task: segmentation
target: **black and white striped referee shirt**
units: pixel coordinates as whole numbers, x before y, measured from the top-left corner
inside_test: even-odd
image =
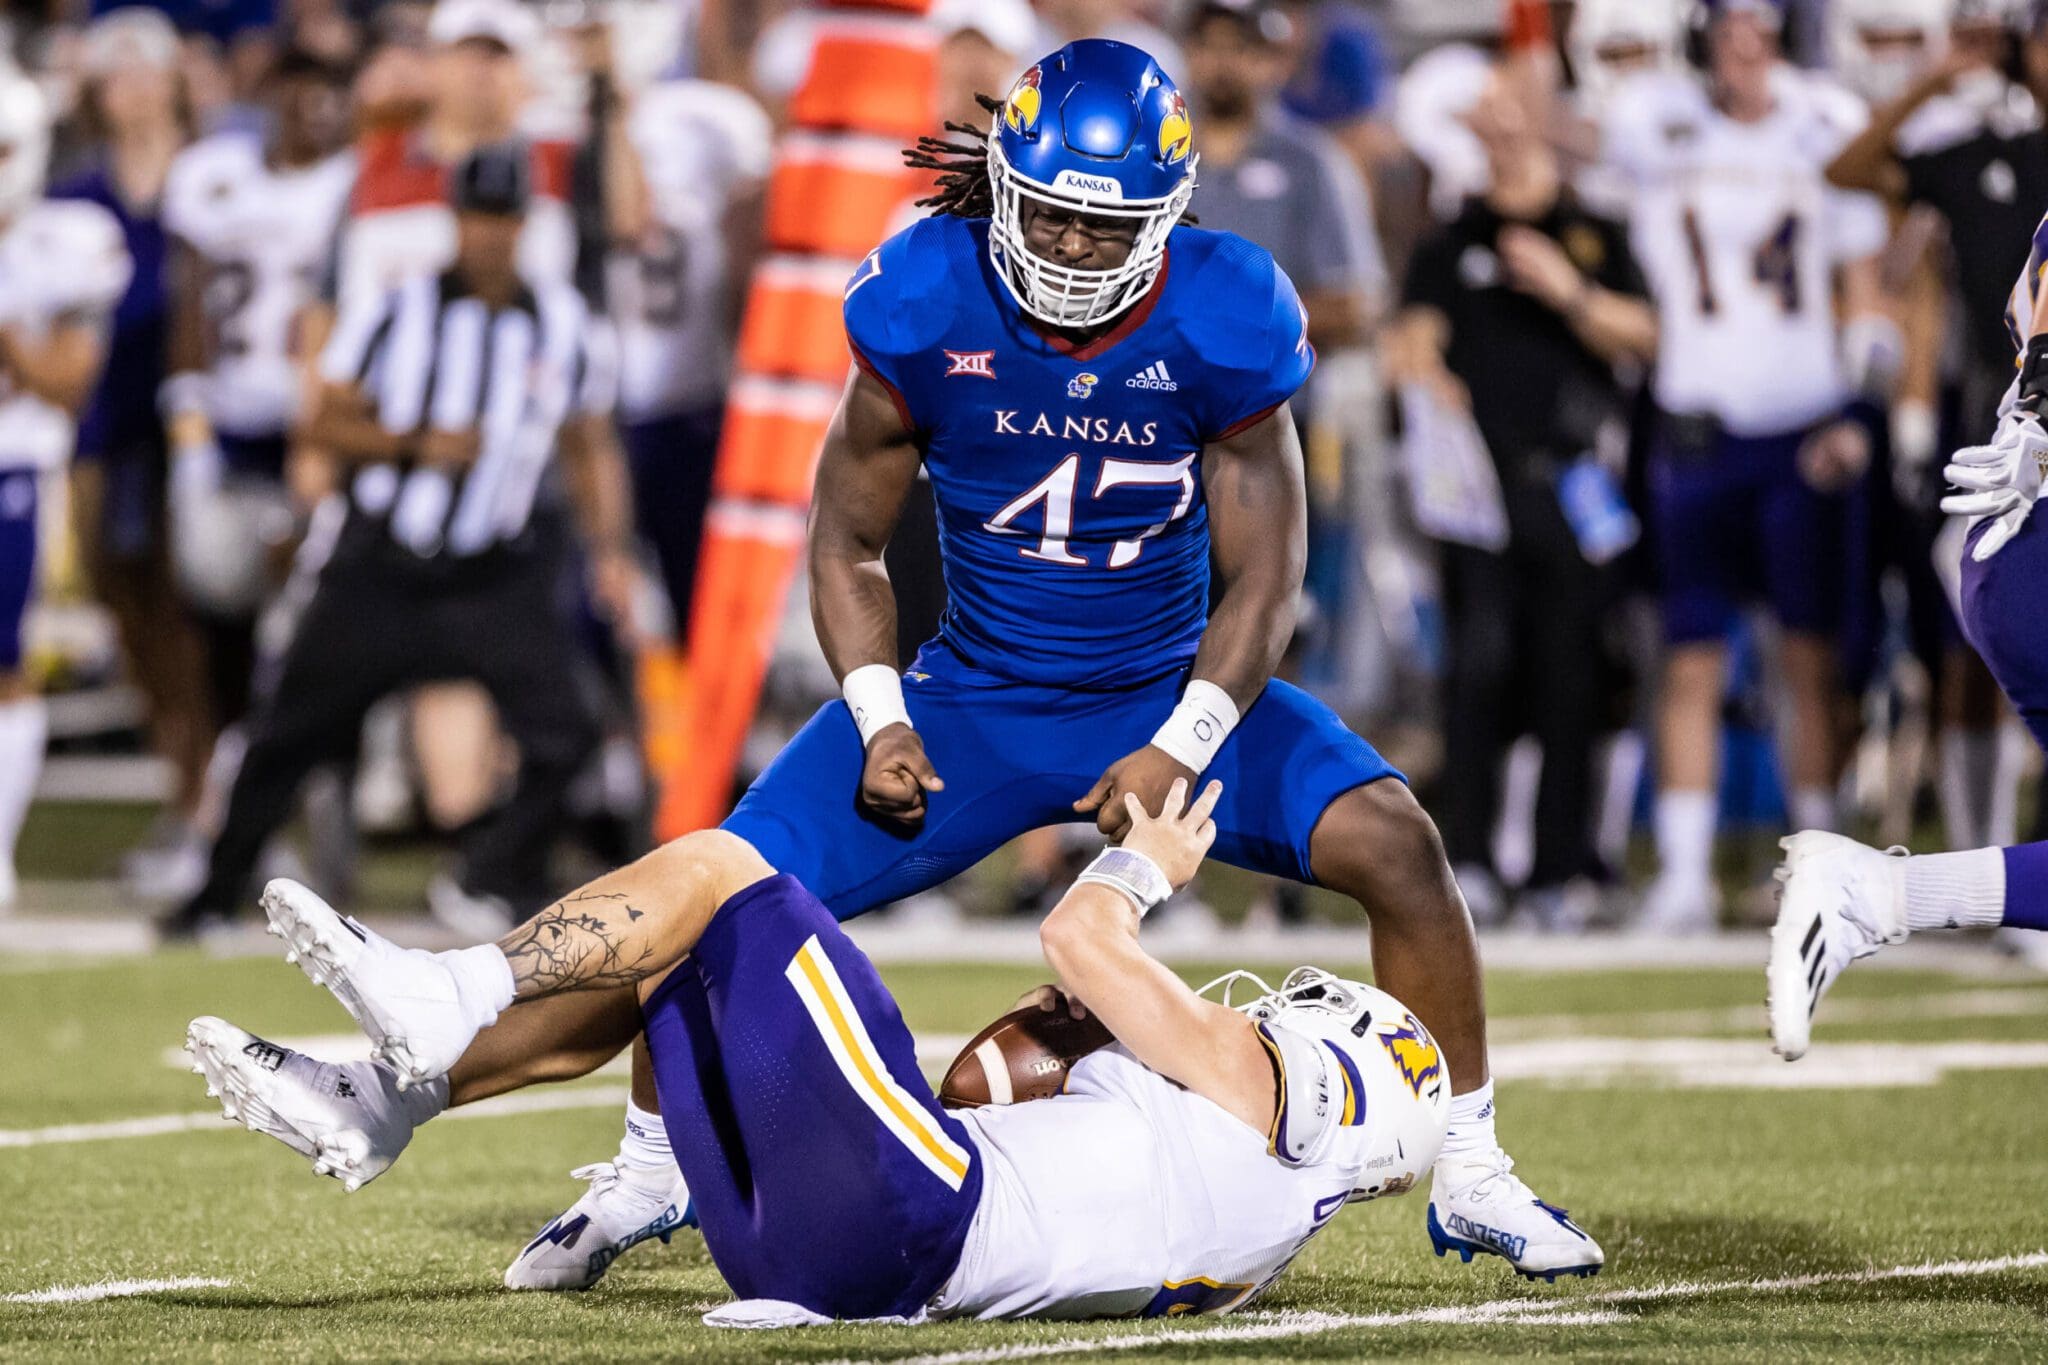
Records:
[[[366,294],[344,303],[318,368],[324,381],[355,385],[371,401],[381,427],[395,435],[477,428],[480,448],[474,463],[459,471],[397,462],[361,466],[348,490],[354,514],[380,522],[392,542],[422,558],[468,558],[516,540],[529,526],[563,424],[573,416],[610,414],[617,394],[615,348],[607,322],[591,313],[581,295],[567,284],[528,286],[510,306],[494,309],[463,288],[453,271],[411,279],[382,296]]]

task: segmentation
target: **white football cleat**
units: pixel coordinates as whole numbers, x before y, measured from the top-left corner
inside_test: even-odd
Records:
[[[1812,1015],[1823,995],[1849,963],[1908,937],[1904,904],[1903,849],[1882,852],[1845,837],[1822,831],[1804,831],[1781,840],[1785,856],[1775,875],[1782,886],[1767,972],[1767,996],[1774,1050],[1788,1061],[1801,1057],[1809,1046]]]
[[[1604,1265],[1604,1253],[1598,1244],[1569,1218],[1565,1210],[1540,1200],[1522,1180],[1512,1174],[1513,1160],[1497,1149],[1487,1157],[1470,1160],[1440,1158],[1434,1169],[1427,1225],[1434,1250],[1440,1258],[1453,1251],[1467,1264],[1479,1253],[1503,1257],[1523,1278],[1553,1281],[1562,1276],[1595,1276]]]
[[[219,1098],[226,1118],[275,1139],[312,1160],[313,1173],[337,1178],[350,1193],[387,1170],[407,1145],[415,1128],[389,1069],[375,1062],[327,1063],[256,1037],[216,1017],[199,1017],[189,1024],[185,1049],[194,1059],[193,1071],[206,1079],[209,1096]]]
[[[436,954],[400,948],[332,909],[321,897],[299,883],[282,878],[268,883],[260,900],[272,933],[286,941],[288,961],[296,962],[313,983],[327,987],[373,1042],[372,1055],[390,1064],[401,1090],[448,1073],[487,1020],[476,1021],[462,1000],[453,970]]]
[[[605,1162],[577,1168],[571,1177],[590,1181],[591,1187],[572,1207],[551,1221],[521,1252],[504,1274],[504,1284],[514,1290],[586,1290],[596,1285],[620,1254],[653,1237],[667,1244],[676,1228],[696,1225],[689,1209],[687,1187],[672,1169],[657,1171]]]

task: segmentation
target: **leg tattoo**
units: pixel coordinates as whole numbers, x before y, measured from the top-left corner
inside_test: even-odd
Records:
[[[645,913],[629,905],[625,894],[582,891],[547,908],[498,943],[513,972],[516,999],[527,1000],[570,991],[632,985],[668,965],[649,942],[628,928]]]

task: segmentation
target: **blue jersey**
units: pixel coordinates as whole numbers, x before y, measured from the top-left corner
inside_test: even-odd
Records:
[[[1171,234],[1164,270],[1152,290],[1105,334],[1079,349],[1028,325],[988,260],[988,221],[942,216],[919,221],[865,259],[846,289],[845,322],[857,364],[889,389],[906,424],[917,433],[935,492],[949,605],[939,637],[975,668],[1018,681],[1072,688],[1122,688],[1186,666],[1205,626],[1209,595],[1209,540],[1201,450],[1265,417],[1303,384],[1315,362],[1297,292],[1267,252],[1236,236],[1181,226]]]

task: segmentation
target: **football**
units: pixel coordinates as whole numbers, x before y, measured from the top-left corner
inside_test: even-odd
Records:
[[[948,1067],[940,1089],[941,1103],[952,1109],[1041,1099],[1061,1092],[1072,1064],[1115,1039],[1093,1015],[1076,1019],[1063,1010],[1046,1010],[1032,1003],[1001,1016],[975,1036]]]

